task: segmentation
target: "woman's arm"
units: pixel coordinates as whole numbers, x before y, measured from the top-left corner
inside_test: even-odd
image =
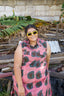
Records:
[[[47,56],[46,59],[48,68],[49,67],[49,63],[51,55],[51,49],[49,44],[47,42]]]
[[[15,74],[15,77],[18,85],[18,91],[20,96],[21,96],[21,93],[24,94],[24,88],[23,88],[23,84],[22,84],[22,78],[21,78],[21,65],[22,65],[22,48],[21,48],[21,45],[19,44],[16,49],[15,51],[15,54],[14,54],[14,74]],[[23,89],[23,91],[22,90]],[[21,92],[22,91],[22,92]],[[23,93],[22,92],[23,92]],[[24,96],[24,95],[23,96]]]

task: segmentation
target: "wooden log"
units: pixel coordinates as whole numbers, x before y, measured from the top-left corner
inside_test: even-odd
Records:
[[[58,35],[59,25],[57,23],[56,30],[56,37],[58,40]]]
[[[53,31],[47,30],[46,33],[54,33],[55,35],[56,31]]]
[[[40,37],[41,36],[46,38],[47,36],[44,34],[40,33]]]
[[[0,55],[0,60],[5,60],[14,58],[14,52],[13,54],[9,54],[1,56]]]
[[[51,31],[56,31],[56,28],[50,28]],[[58,29],[58,31],[64,31],[64,29]]]
[[[12,68],[8,67],[4,68],[2,68],[1,72],[8,72],[12,71]]]
[[[14,62],[14,59],[9,59],[5,60],[0,60],[0,64],[12,63]]]
[[[11,88],[11,80],[9,80],[8,83],[7,92],[9,92]]]
[[[7,77],[12,76],[13,73],[12,72],[9,72],[5,73],[0,73],[0,78],[4,78]]]
[[[0,69],[8,67],[13,68],[14,64],[13,66],[13,63],[10,63],[6,64],[0,64]]]
[[[64,61],[64,56],[59,56],[61,57],[56,57],[50,58],[50,64],[58,62]],[[14,59],[9,59],[5,60],[0,60],[0,64],[13,63],[14,61]]]
[[[51,58],[55,57],[59,57],[64,56],[64,52],[60,52],[62,53],[51,54]]]
[[[15,49],[12,47],[4,49],[0,49],[0,52],[11,50]]]
[[[56,36],[56,34],[49,34],[45,33],[46,36]]]
[[[60,62],[63,61],[64,61],[64,56],[60,56],[62,57],[56,57],[50,58],[50,64],[62,63]]]
[[[0,49],[3,48],[15,47],[18,45],[16,44],[1,44],[0,47]]]
[[[59,41],[64,41],[64,39],[59,39]]]
[[[63,65],[64,64],[59,64],[59,65],[54,67],[53,69],[53,66],[51,70],[54,71],[60,68],[62,71]]]
[[[2,52],[0,52],[0,56],[2,56],[10,53],[9,49],[8,51]]]
[[[64,72],[63,74],[59,72],[50,71],[49,69],[49,72],[51,77],[55,77],[60,79],[64,79]]]

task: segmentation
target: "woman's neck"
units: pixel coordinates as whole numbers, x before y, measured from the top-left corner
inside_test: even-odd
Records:
[[[37,41],[30,41],[30,45],[34,47],[37,43]]]

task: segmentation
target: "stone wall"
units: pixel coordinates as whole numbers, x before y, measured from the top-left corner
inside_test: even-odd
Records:
[[[15,15],[20,16],[18,15],[23,16],[29,15],[35,18],[37,17],[38,18],[46,20],[59,20],[59,17],[61,13],[60,8],[61,10],[61,5],[63,0],[58,0],[60,1],[56,2],[53,0],[0,0],[0,17],[4,15],[5,13],[7,17],[8,16],[11,16],[13,13],[13,8],[15,12]]]

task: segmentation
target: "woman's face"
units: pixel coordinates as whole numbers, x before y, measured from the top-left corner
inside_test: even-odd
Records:
[[[36,41],[38,37],[38,33],[36,29],[32,28],[29,28],[27,32],[27,37],[29,40],[30,41]]]

